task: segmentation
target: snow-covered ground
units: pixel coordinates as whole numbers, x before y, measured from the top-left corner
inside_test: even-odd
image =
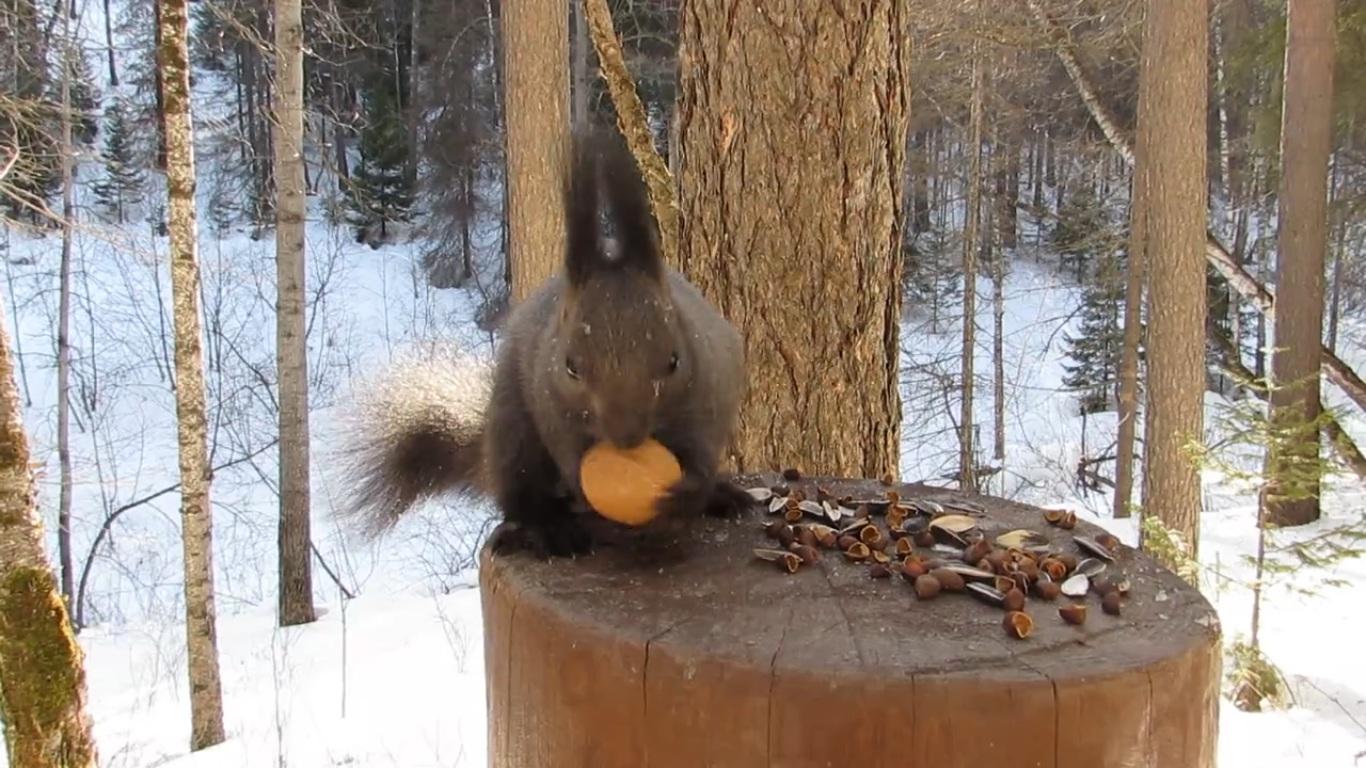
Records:
[[[418,248],[402,245],[374,250],[327,226],[316,209],[308,231],[311,290],[319,291],[309,340],[313,393],[315,540],[329,571],[314,567],[320,621],[287,631],[274,627],[275,470],[268,382],[273,382],[273,239],[217,229],[200,214],[214,463],[235,462],[214,477],[218,626],[228,743],[191,756],[181,614],[177,495],[165,490],[177,481],[174,406],[168,381],[170,347],[165,239],[152,237],[144,223],[115,229],[87,217],[77,241],[74,292],[74,549],[78,576],[89,560],[83,633],[95,730],[104,766],[480,766],[486,762],[481,615],[469,558],[489,509],[431,505],[378,545],[347,540],[331,515],[346,498],[334,475],[339,407],[388,361],[436,343],[487,356],[492,340],[475,326],[476,289],[433,291],[415,277]],[[1276,585],[1264,595],[1262,646],[1290,683],[1292,707],[1258,714],[1242,713],[1225,700],[1220,722],[1219,765],[1234,767],[1333,768],[1366,764],[1366,665],[1360,659],[1362,562],[1349,562],[1329,572],[1303,572],[1293,583],[1320,586],[1313,597]],[[1075,326],[1079,290],[1033,253],[1028,231],[1005,288],[1006,458],[989,491],[1034,503],[1068,505],[1132,543],[1137,539],[1132,522],[1110,520],[1108,494],[1080,492],[1072,481],[1078,456],[1104,454],[1115,433],[1113,413],[1081,419],[1061,384],[1065,329]],[[5,231],[4,320],[21,354],[27,423],[37,460],[45,465],[39,488],[54,558],[58,469],[55,448],[55,338],[58,238]],[[903,325],[903,478],[934,481],[956,464],[957,396],[944,394],[943,377],[956,375],[959,329],[951,308],[932,330],[921,307],[909,306]],[[1251,615],[1247,555],[1255,551],[1253,494],[1209,472],[1201,534],[1204,591],[1218,608],[1227,643],[1247,633]],[[983,457],[991,451],[990,287],[983,279],[979,302],[978,409]],[[1303,539],[1363,516],[1366,489],[1342,478],[1327,487],[1324,521],[1294,534]],[[213,75],[197,82],[202,172],[216,174],[214,119]],[[1348,326],[1342,355],[1360,371],[1366,370],[1366,327]],[[100,3],[84,3],[83,30],[103,30]],[[1223,438],[1215,416],[1228,404],[1210,395],[1209,442]],[[85,201],[99,168],[83,163],[80,196]],[[1344,421],[1359,442],[1366,442],[1366,420]],[[202,210],[209,210],[213,184],[201,184]],[[489,245],[497,233],[485,225],[479,241]],[[1330,576],[1349,586],[1321,586]]]

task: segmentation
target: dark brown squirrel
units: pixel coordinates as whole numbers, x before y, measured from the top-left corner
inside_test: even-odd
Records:
[[[504,519],[491,538],[496,552],[521,547],[544,557],[586,553],[594,543],[584,517],[591,509],[579,486],[579,464],[586,450],[600,439],[628,449],[654,437],[676,456],[684,475],[658,502],[659,520],[679,520],[700,513],[726,515],[749,503],[749,496],[719,473],[719,459],[732,434],[745,382],[742,340],[733,326],[678,272],[664,263],[644,181],[623,142],[603,130],[574,135],[564,187],[567,233],[563,269],[509,314],[489,385],[481,383],[480,373],[425,364],[395,378],[397,385],[381,391],[357,437],[352,467],[357,495],[355,508],[373,534],[395,523],[416,501],[452,492],[491,495]],[[604,198],[615,237],[613,249],[599,228]]]

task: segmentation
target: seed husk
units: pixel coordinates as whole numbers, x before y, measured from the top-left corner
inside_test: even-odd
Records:
[[[796,531],[789,525],[784,522],[776,535],[777,540],[784,548],[788,547],[796,541]]]
[[[1025,595],[1018,587],[1005,593],[1002,606],[1006,611],[1019,611],[1023,609],[1025,602]]]
[[[896,540],[894,547],[895,553],[900,556],[910,555],[914,550],[914,548],[912,540],[908,538],[901,538]]]
[[[770,514],[775,514],[785,509],[787,505],[787,499],[784,497],[779,497],[775,496],[769,501],[768,510]]]
[[[1015,584],[1012,578],[1008,576],[996,576],[993,582],[993,585],[995,589],[1003,594],[1015,588]]]
[[[1061,591],[1057,582],[1049,580],[1045,581],[1042,580],[1035,583],[1033,587],[1034,594],[1041,599],[1048,601],[1055,600]]]
[[[756,548],[753,553],[760,559],[775,563],[790,573],[795,573],[802,564],[802,558],[791,551]]]
[[[798,555],[807,564],[817,562],[820,558],[819,552],[815,547],[801,544],[793,544],[790,548],[792,552]]]
[[[927,574],[929,569],[925,565],[924,561],[917,557],[912,556],[905,559],[902,563],[902,571],[905,578],[912,581],[917,578]]]
[[[796,539],[800,544],[814,548],[817,544],[817,538],[815,532],[806,526],[800,526],[796,528]]]
[[[765,534],[770,538],[777,539],[780,531],[787,526],[783,521],[772,521],[764,525]]]
[[[1022,549],[1026,546],[1042,541],[1042,536],[1034,531],[1026,529],[1014,529],[996,537],[996,544],[1007,549]]]
[[[1102,607],[1104,612],[1109,615],[1118,616],[1121,614],[1121,594],[1117,591],[1113,591],[1106,594],[1102,600]]]
[[[1111,533],[1105,532],[1095,536],[1095,542],[1105,548],[1108,552],[1113,553],[1117,552],[1121,544],[1120,540]]]
[[[1051,525],[1057,525],[1062,519],[1065,513],[1065,510],[1059,509],[1047,509],[1043,511],[1043,517],[1046,522]]]
[[[852,561],[860,561],[868,559],[872,553],[864,542],[855,542],[853,545],[845,550],[845,554],[848,559]]]
[[[942,588],[941,584],[935,576],[928,574],[915,578],[914,587],[918,598],[922,600],[927,600],[932,599],[938,595]]]
[[[861,530],[858,537],[871,548],[877,548],[881,546],[885,543],[886,539],[880,528],[875,525],[868,525]]]
[[[999,607],[1003,604],[1005,595],[998,590],[985,584],[974,582],[966,583],[965,591],[981,601],[986,603],[995,607]]]
[[[913,535],[913,540],[916,546],[924,548],[932,547],[935,543],[935,539],[933,534],[928,528],[918,532]]]
[[[1003,627],[1008,635],[1016,639],[1025,639],[1031,634],[1033,627],[1033,620],[1028,614],[1020,611],[1007,612],[1003,620]]]
[[[1081,625],[1086,621],[1087,609],[1084,604],[1074,604],[1059,607],[1059,614],[1064,621],[1072,625]]]
[[[784,519],[786,522],[794,524],[800,522],[803,518],[803,512],[799,507],[793,506],[788,506],[784,512]]]
[[[798,503],[799,509],[804,513],[819,520],[823,520],[828,519],[825,509],[821,504],[810,500],[803,500]]]
[[[969,545],[964,551],[962,557],[963,561],[970,564],[975,564],[988,557],[993,551],[991,544],[984,539],[981,539]]]
[[[1045,559],[1041,565],[1041,569],[1054,581],[1060,581],[1066,577],[1067,573],[1067,569],[1064,563],[1060,559],[1050,557]]]
[[[771,488],[763,487],[745,489],[746,491],[756,503],[761,503],[766,502],[773,498],[774,494]]]
[[[929,575],[937,579],[945,591],[954,592],[962,592],[965,588],[965,579],[959,574],[946,568],[941,568],[930,570]]]
[[[1090,554],[1107,561],[1114,561],[1114,556],[1110,550],[1101,545],[1094,540],[1087,537],[1075,536],[1074,540],[1078,547]]]
[[[1064,530],[1070,530],[1074,528],[1077,522],[1077,518],[1075,513],[1067,510],[1057,525]]]
[[[1093,578],[1104,572],[1107,567],[1104,561],[1091,558],[1087,558],[1078,563],[1074,573],[1082,574]]]
[[[883,564],[889,563],[891,561],[891,557],[884,551],[880,549],[872,549],[871,552],[872,558],[876,563]]]
[[[952,532],[961,535],[976,528],[976,521],[970,516],[959,514],[944,514],[931,520],[930,527]]]
[[[837,545],[839,549],[847,551],[849,549],[855,544],[859,543],[859,539],[852,535],[848,534],[842,534],[837,537]]]
[[[1074,597],[1079,598],[1085,596],[1089,589],[1089,578],[1084,574],[1077,573],[1070,577],[1062,583],[1060,589],[1061,593],[1069,597]]]
[[[994,581],[996,575],[991,572],[976,568],[962,563],[954,562],[945,562],[938,566],[953,572],[966,579],[990,582]]]

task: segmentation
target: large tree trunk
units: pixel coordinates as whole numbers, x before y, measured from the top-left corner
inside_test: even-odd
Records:
[[[199,317],[200,288],[195,201],[196,176],[190,100],[187,0],[157,0],[161,8],[161,60],[164,95],[168,201],[171,256],[177,409],[189,688],[191,695],[192,751],[221,743],[224,739],[221,686],[217,654],[212,557],[212,528],[201,332]]]
[[[683,15],[680,56],[680,267],[743,333],[749,382],[729,460],[741,471],[791,465],[825,473],[875,477],[897,474],[899,441],[898,334],[900,303],[900,219],[908,98],[909,48],[905,42],[907,0],[868,0],[846,14],[834,5],[788,0],[758,5],[717,0],[690,0]]]
[[[564,240],[562,176],[567,148],[569,95],[567,6],[555,0],[523,0],[502,4],[504,102],[506,126],[508,248],[510,252],[513,303],[524,300],[559,268]]]
[[[72,251],[74,232],[74,153],[72,145],[72,114],[71,81],[74,76],[73,45],[69,13],[62,12],[63,28],[60,61],[60,142],[62,197],[62,244],[60,256],[57,381],[57,429],[60,476],[58,520],[58,539],[62,595],[69,611],[74,597],[74,572],[71,535],[71,519],[73,486],[70,439],[70,376],[71,368],[70,317],[72,309]]]
[[[277,251],[277,366],[279,386],[279,476],[280,512],[278,527],[279,590],[278,621],[282,627],[315,621],[311,573],[308,378],[305,315],[305,186],[303,152],[303,74],[301,0],[275,0],[275,30],[277,69],[275,132],[276,233]]]
[[[1148,394],[1145,419],[1144,510],[1182,536],[1191,557],[1197,552],[1201,495],[1199,470],[1187,446],[1203,440],[1205,276],[1206,196],[1207,0],[1149,0],[1143,52],[1143,77],[1147,78],[1149,144],[1144,149],[1145,222],[1144,247],[1152,268],[1149,273]]]
[[[577,129],[585,128],[589,123],[588,95],[589,91],[588,62],[589,37],[587,19],[587,0],[571,0],[573,21],[572,56],[572,124]]]
[[[984,95],[984,65],[980,39],[981,29],[973,29],[974,35],[971,54],[969,137],[966,150],[969,154],[967,166],[967,192],[965,222],[962,238],[963,304],[961,360],[961,396],[958,481],[960,490],[973,493],[978,491],[976,472],[974,394],[977,273],[977,255],[981,241],[983,105]],[[981,5],[979,0],[974,16],[974,27],[980,27]]]
[[[1273,328],[1271,422],[1303,434],[1284,454],[1270,450],[1267,460],[1271,489],[1268,493],[1268,521],[1277,526],[1302,525],[1320,518],[1319,481],[1313,465],[1319,457],[1319,433],[1316,424],[1320,411],[1320,376],[1324,295],[1324,271],[1327,225],[1326,205],[1328,162],[1333,137],[1332,112],[1334,61],[1334,0],[1290,0],[1288,14],[1283,109],[1276,279],[1279,310]]]
[[[85,705],[87,695],[82,651],[73,634],[67,610],[45,556],[42,527],[31,470],[28,440],[23,428],[22,407],[16,385],[7,329],[0,323],[0,721],[3,725],[9,764],[18,768],[95,768],[98,760]]]

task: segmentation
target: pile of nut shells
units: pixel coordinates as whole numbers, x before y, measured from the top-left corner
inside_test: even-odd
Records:
[[[1073,626],[1087,623],[1087,595],[1097,595],[1104,613],[1117,617],[1130,590],[1129,580],[1115,566],[1121,542],[1108,533],[1093,537],[1071,535],[1076,552],[1064,551],[1035,530],[1015,529],[989,535],[979,524],[986,510],[962,500],[904,499],[892,488],[877,498],[836,497],[818,484],[799,489],[785,484],[747,489],[756,503],[765,506],[771,519],[762,528],[773,544],[753,549],[755,557],[793,574],[821,560],[824,553],[837,551],[844,560],[866,567],[870,578],[903,581],[919,600],[935,600],[945,593],[964,594],[1005,612],[1001,625],[1010,638],[1025,639],[1033,632],[1034,620],[1027,609],[1036,601],[1051,603],[1064,600],[1057,612],[1060,620]],[[1077,524],[1074,513],[1047,509],[1042,518],[1049,525],[1069,531]],[[792,482],[801,476],[790,470],[783,478]]]

